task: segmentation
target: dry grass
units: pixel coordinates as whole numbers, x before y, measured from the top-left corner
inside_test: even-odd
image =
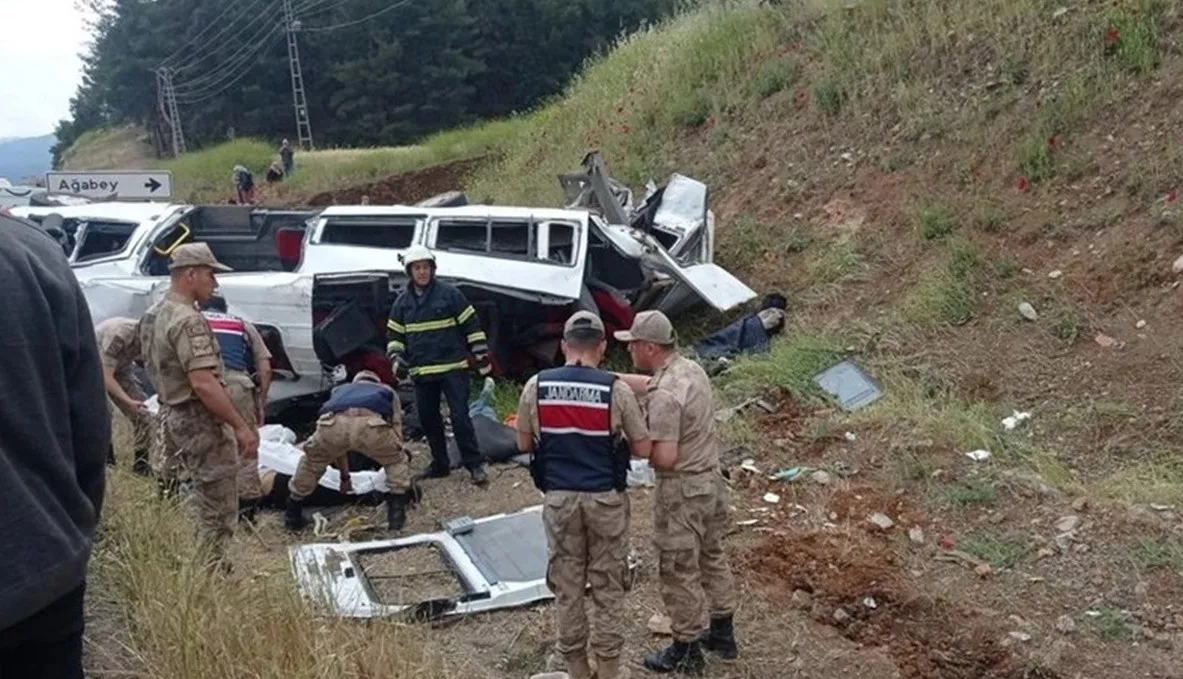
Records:
[[[132,125],[89,131],[83,134],[62,156],[62,170],[68,171],[89,170],[152,168],[156,162],[154,151],[150,143],[146,143],[147,132],[141,128]]]
[[[232,678],[319,679],[325,677],[456,677],[438,648],[424,642],[428,629],[389,622],[366,623],[314,617],[297,594],[286,563],[279,552],[260,558],[257,542],[242,528],[230,554],[236,570],[231,576],[214,575],[205,569],[184,507],[157,500],[151,484],[121,468],[110,474],[101,534],[94,556],[91,598],[106,602],[110,618],[98,630],[118,628],[125,647],[121,653],[110,654],[111,640],[90,638],[92,662],[107,649],[107,657],[98,659],[108,667],[99,676],[121,676],[121,671],[149,679],[223,679]],[[123,657],[118,668],[111,668],[112,655]],[[131,455],[122,454],[124,466]]]

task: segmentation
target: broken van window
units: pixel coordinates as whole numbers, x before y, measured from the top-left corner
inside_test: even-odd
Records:
[[[531,252],[532,229],[530,221],[504,220],[495,220],[490,223],[491,229],[490,247],[489,251],[493,253],[512,255],[524,258],[529,257]]]
[[[543,224],[548,228],[549,238],[547,249],[547,260],[560,264],[569,265],[574,262],[575,230],[573,225],[551,222]]]
[[[371,218],[350,217],[346,218],[328,218],[323,229],[320,242],[323,243],[356,245],[366,247],[401,249],[408,248],[413,242],[417,220],[413,217],[387,217]]]
[[[462,251],[484,253],[488,252],[489,227],[487,221],[442,219],[437,222],[436,234],[434,247],[441,250]]]
[[[137,224],[128,222],[113,222],[87,221],[76,234],[80,239],[75,252],[75,261],[80,263],[118,254],[124,250],[137,227]]]

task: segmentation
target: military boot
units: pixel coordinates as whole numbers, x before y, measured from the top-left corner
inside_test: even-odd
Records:
[[[146,450],[136,450],[134,453],[134,458],[132,470],[135,474],[146,477],[152,475],[151,466],[149,460],[149,452]]]
[[[254,525],[258,508],[261,503],[261,498],[240,498],[238,501],[238,517],[240,522],[244,520]]]
[[[697,640],[689,642],[681,642],[675,641],[665,649],[647,654],[644,660],[644,666],[651,671],[657,673],[665,673],[676,672],[692,675],[701,675],[705,669],[705,660],[700,642]]]
[[[705,650],[712,652],[725,659],[734,659],[738,657],[738,648],[734,637],[733,616],[729,615],[715,618],[711,618],[709,630],[699,639]]]
[[[597,657],[597,667],[595,675],[597,679],[629,679],[630,673],[627,668],[621,666],[621,658],[618,656],[609,658],[605,657]]]
[[[290,531],[297,531],[301,530],[307,526],[308,522],[303,513],[303,508],[302,501],[299,501],[289,496],[285,504],[284,527]]]
[[[470,470],[471,479],[472,483],[481,487],[488,485],[489,481],[487,473],[483,465],[481,465]]]
[[[161,500],[171,499],[177,496],[180,490],[180,484],[178,480],[173,479],[157,478],[158,492],[157,498]]]
[[[586,651],[580,650],[563,654],[567,673],[571,679],[592,679],[592,673]]]
[[[386,509],[388,525],[388,529],[393,532],[400,531],[405,526],[408,497],[407,493],[386,493]]]

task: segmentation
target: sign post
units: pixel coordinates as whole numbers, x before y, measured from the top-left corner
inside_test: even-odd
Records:
[[[166,200],[172,197],[172,174],[167,171],[101,171],[79,172],[52,172],[46,172],[46,189],[49,194],[68,193],[94,199],[117,200]]]

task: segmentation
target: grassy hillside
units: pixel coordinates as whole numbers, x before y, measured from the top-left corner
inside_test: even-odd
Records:
[[[62,155],[61,161],[62,169],[68,171],[124,169],[149,169],[155,165],[155,157],[146,131],[134,125],[129,125],[88,131],[78,138]]]
[[[802,676],[1062,678],[1077,676],[1173,676],[1183,639],[1183,538],[1177,506],[1183,502],[1182,298],[1174,262],[1183,252],[1180,209],[1183,67],[1179,0],[1083,2],[931,0],[802,1],[775,8],[736,2],[698,10],[631,38],[591,65],[563,97],[514,121],[435,138],[412,150],[339,154],[356,163],[347,178],[326,162],[315,175],[325,185],[492,149],[498,157],[468,180],[469,195],[545,206],[561,201],[555,174],[571,170],[588,147],[602,148],[613,174],[635,185],[679,171],[709,182],[718,223],[717,259],[761,292],[782,291],[790,298],[791,321],[770,355],[742,360],[715,382],[721,406],[759,395],[780,407],[773,415],[745,413],[722,425],[738,523],[729,542],[743,591],[741,661],[711,666],[712,677]],[[542,670],[553,633],[547,612],[521,611],[431,630],[412,660],[433,676],[516,678]],[[155,677],[231,647],[245,657],[271,658],[273,639],[282,634],[305,657],[314,627],[343,645],[345,658],[363,653],[363,638],[335,625],[321,628],[253,584],[254,572],[229,580],[229,603],[271,611],[287,625],[248,635],[208,633],[187,646],[165,638],[132,645]],[[881,381],[886,397],[856,414],[836,409],[812,385],[816,371],[845,356]],[[473,497],[459,478],[439,483],[416,522],[498,510],[530,481],[504,469],[497,492]],[[647,565],[630,598],[628,658],[664,641],[650,636],[644,621],[661,607],[654,591],[656,555],[645,551],[648,512],[634,509],[634,541]],[[131,624],[169,630],[188,611],[155,600],[176,567],[151,556],[160,569],[151,587],[127,587]],[[155,509],[119,491],[120,528],[103,548],[106,578],[118,584],[136,572],[123,543]],[[246,148],[180,159],[173,167],[188,185],[215,188]],[[762,471],[801,467],[826,472],[786,483],[736,468],[747,457]],[[238,553],[280,555],[271,539],[249,534],[236,540]],[[290,676],[294,666],[259,664],[253,676]],[[339,655],[325,655],[300,676],[317,676]],[[371,676],[363,658],[340,676]],[[866,521],[876,512],[896,523],[884,531]],[[1002,424],[1016,409],[1032,415],[1014,428]],[[1018,311],[1024,301],[1038,312],[1032,321]],[[966,456],[979,448],[990,453],[984,462]],[[704,315],[696,327],[727,320]],[[188,542],[164,547],[188,554]]]
[[[481,156],[515,135],[523,121],[499,121],[430,136],[414,146],[394,148],[330,149],[295,153],[296,170],[290,178],[274,186],[268,186],[263,178],[271,162],[279,160],[277,147],[256,139],[237,139],[174,159],[155,159],[150,148],[142,142],[143,131],[132,127],[89,132],[82,136],[63,156],[63,169],[76,170],[122,169],[163,169],[173,172],[176,201],[224,202],[234,195],[230,170],[239,163],[253,171],[263,202],[299,202],[317,194],[440,163]]]

